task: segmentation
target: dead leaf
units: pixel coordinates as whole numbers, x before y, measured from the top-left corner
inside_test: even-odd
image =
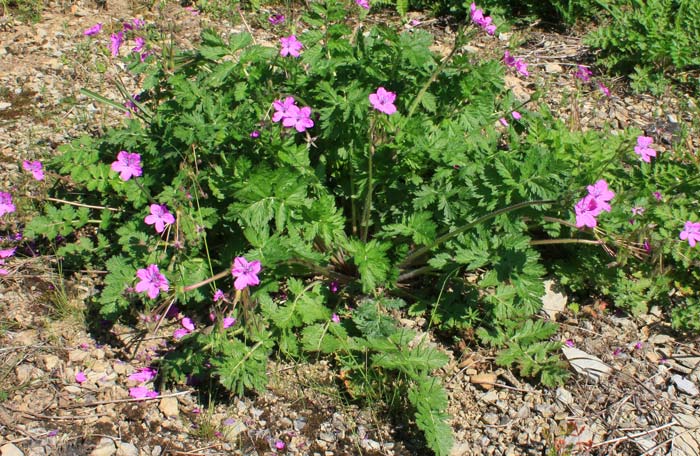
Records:
[[[586,376],[597,382],[598,381],[609,375],[612,369],[600,359],[581,350],[576,348],[565,346],[562,346],[562,351],[574,370],[578,373]]]
[[[552,280],[544,280],[545,294],[542,298],[542,302],[543,304],[542,309],[548,316],[552,320],[556,320],[557,315],[565,310],[567,299],[566,295],[553,291],[552,288],[557,284]]]

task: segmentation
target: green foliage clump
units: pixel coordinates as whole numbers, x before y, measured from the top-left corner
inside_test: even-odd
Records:
[[[656,93],[665,88],[669,79],[684,83],[690,84],[694,90],[698,90],[698,71],[700,67],[700,51],[697,45],[700,39],[700,3],[694,0],[634,0],[622,2],[611,2],[605,6],[611,18],[596,30],[588,34],[586,41],[588,45],[599,51],[597,59],[603,66],[618,73],[630,75],[633,87],[639,91],[651,90]]]

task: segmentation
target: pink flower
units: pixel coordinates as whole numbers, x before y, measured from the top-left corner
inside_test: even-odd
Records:
[[[158,397],[158,393],[147,388],[147,387],[142,386],[134,387],[129,389],[129,395],[134,398],[138,399],[153,398]]]
[[[190,332],[183,328],[177,328],[173,333],[173,338],[177,340],[178,340],[185,336],[189,334]]]
[[[224,299],[224,294],[222,290],[218,289],[217,289],[214,294],[213,297],[213,301],[216,302],[220,301]]]
[[[651,248],[650,244],[648,240],[644,240],[642,246],[646,252],[647,253],[651,253]]]
[[[505,118],[501,117],[499,120],[500,123],[505,127],[507,127],[509,124],[507,120]]]
[[[492,24],[492,18],[489,16],[484,16],[483,11],[477,8],[475,3],[471,3],[470,8],[470,13],[472,21],[486,31],[488,35],[493,35],[496,30],[496,26]]]
[[[223,328],[226,329],[230,327],[236,323],[236,319],[232,317],[225,317],[223,320]]]
[[[133,20],[132,18],[132,22],[134,30],[139,30],[143,27],[145,26],[145,21],[142,19],[138,18],[134,18]]]
[[[337,281],[333,281],[329,284],[329,288],[330,292],[335,294],[336,293],[339,291],[339,284]]]
[[[575,77],[585,82],[589,82],[592,75],[592,71],[586,67],[581,65],[577,65],[577,70],[575,73]]]
[[[268,20],[271,25],[279,25],[285,22],[285,15],[275,14],[269,17]]]
[[[287,112],[288,116],[284,118],[282,122],[283,126],[289,128],[294,127],[298,132],[302,132],[314,126],[314,122],[310,119],[311,111],[310,107],[299,108],[298,106],[291,106]]]
[[[522,117],[521,113],[520,113],[517,111],[512,111],[511,114],[514,120],[520,120]]]
[[[594,185],[587,186],[588,193],[597,200],[601,211],[605,211],[610,212],[611,208],[608,202],[615,197],[615,193],[608,189],[608,185],[606,181],[601,179],[597,181]]]
[[[234,260],[234,264],[232,270],[232,274],[236,279],[234,283],[235,290],[242,290],[249,286],[254,286],[259,284],[259,279],[257,275],[261,269],[261,263],[257,260],[249,262],[243,257],[236,257]]]
[[[97,34],[101,31],[102,27],[102,23],[97,23],[91,27],[84,30],[83,34],[86,36],[92,36]]]
[[[186,6],[188,7],[185,7],[185,10],[189,11],[193,16],[199,15],[199,11],[194,7],[190,6]]]
[[[513,58],[507,49],[505,52],[504,50],[504,62],[507,66],[514,67],[517,59]]]
[[[340,317],[335,313],[333,313],[331,319],[331,321],[335,323],[339,323],[340,321]]]
[[[84,372],[82,371],[78,371],[75,375],[75,380],[80,384],[84,383],[87,379],[87,378]]]
[[[645,208],[640,206],[639,206],[631,208],[631,211],[633,215],[638,215],[642,216],[645,211]]]
[[[575,205],[576,225],[579,229],[584,226],[592,228],[597,227],[597,222],[596,218],[601,212],[597,200],[590,195],[588,195],[581,200]]]
[[[136,37],[134,40],[136,46],[132,48],[132,52],[140,52],[144,47],[146,43],[144,38],[140,37]]]
[[[126,151],[120,151],[117,156],[117,160],[111,164],[111,169],[116,172],[120,172],[120,177],[123,181],[127,181],[132,177],[137,177],[142,175],[141,158],[138,153],[130,153]]]
[[[280,440],[276,440],[275,444],[275,448],[278,450],[284,450],[286,446],[285,442],[284,442]]]
[[[615,348],[613,352],[613,356],[617,356],[621,355],[622,351],[622,349],[618,347],[616,348]]]
[[[572,339],[568,339],[563,343],[568,347],[574,347],[575,344],[573,340]]]
[[[654,194],[653,195],[657,201],[662,201],[662,194],[660,192],[656,191],[652,193]]]
[[[8,258],[14,255],[15,251],[16,251],[16,247],[14,247],[12,248],[0,250],[0,258]]]
[[[356,4],[362,8],[367,10],[371,9],[370,8],[369,0],[356,0]]]
[[[529,73],[527,69],[527,63],[520,59],[516,61],[515,66],[516,71],[522,75],[528,78],[529,74]]]
[[[0,268],[0,276],[5,276],[9,274],[9,272],[8,270],[4,268]],[[4,260],[0,260],[0,266],[2,266],[6,263],[5,262]]]
[[[190,332],[194,331],[195,327],[194,323],[192,321],[189,317],[185,317],[181,320],[181,324],[183,328]]]
[[[680,240],[687,240],[690,246],[693,247],[696,245],[696,242],[700,241],[700,222],[687,221],[685,224],[684,229],[680,234]]]
[[[653,142],[653,138],[644,136],[637,136],[637,146],[635,146],[634,151],[636,154],[640,156],[642,161],[649,163],[651,162],[651,157],[656,157],[656,152],[653,148],[649,147]]]
[[[10,193],[4,192],[0,192],[0,218],[5,214],[15,212],[16,208],[12,201],[12,197]]]
[[[113,57],[118,57],[120,48],[123,42],[123,32],[119,32],[111,35],[110,38],[110,43],[109,48],[111,53]]]
[[[282,46],[280,52],[281,56],[285,57],[290,55],[294,57],[300,57],[300,52],[303,48],[303,44],[299,41],[297,39],[295,35],[291,35],[287,37],[282,37],[280,40]]]
[[[250,137],[254,139],[259,137],[260,136],[260,132],[257,130],[255,130],[250,133]]]
[[[369,100],[373,108],[379,111],[388,115],[394,114],[397,110],[396,106],[393,104],[396,98],[396,94],[392,92],[386,91],[383,87],[379,87],[376,92],[369,95]]]
[[[294,98],[290,96],[285,98],[284,101],[278,100],[273,101],[273,108],[276,110],[272,117],[272,122],[279,122],[288,117],[290,113],[291,108],[296,107]]]
[[[640,341],[639,341],[635,343],[634,348],[634,349],[638,350],[643,348],[643,343]]]
[[[611,93],[609,89],[606,85],[601,82],[598,82],[598,86],[601,91],[605,96],[610,97],[611,95]]]
[[[157,370],[153,368],[149,367],[139,368],[139,370],[128,377],[129,381],[130,380],[143,383],[148,382],[154,379],[157,374]]]
[[[136,275],[141,281],[135,285],[135,291],[139,293],[146,291],[150,299],[155,299],[161,291],[169,291],[169,283],[165,276],[159,272],[158,265],[152,264],[145,269],[139,269]]]
[[[175,219],[173,215],[167,209],[166,205],[153,204],[149,206],[151,214],[146,216],[144,220],[146,224],[151,225],[155,225],[156,233],[162,233],[164,230],[166,225],[170,225],[174,223]]]

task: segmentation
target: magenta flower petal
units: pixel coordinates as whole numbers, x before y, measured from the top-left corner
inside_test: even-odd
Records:
[[[75,375],[75,380],[80,384],[84,383],[87,379],[87,377],[83,371],[78,371]]]
[[[232,317],[225,317],[223,320],[223,328],[226,329],[234,325],[236,321],[236,319]]]
[[[157,370],[153,368],[149,367],[145,367],[138,370],[138,371],[132,374],[127,378],[130,380],[135,381],[143,383],[153,380],[157,374]]]
[[[194,323],[192,321],[189,317],[184,317],[181,322],[181,324],[184,328],[190,332],[194,331],[195,327]]]

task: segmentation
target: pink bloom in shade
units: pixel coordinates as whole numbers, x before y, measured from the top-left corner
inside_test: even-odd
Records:
[[[339,291],[339,284],[337,281],[333,281],[329,284],[329,288],[330,292],[335,294],[336,293]]]
[[[142,383],[148,382],[154,379],[157,374],[157,370],[153,368],[149,367],[145,367],[138,370],[138,371],[132,374],[128,378],[129,380],[136,381]]]
[[[596,182],[595,184],[587,186],[588,191],[590,196],[594,197],[599,203],[600,210],[610,212],[611,208],[608,202],[614,198],[615,193],[608,188],[608,184],[605,180],[601,179]]]
[[[84,372],[82,371],[78,371],[75,375],[75,380],[80,384],[84,383],[87,379],[87,378]]]
[[[190,6],[186,6],[188,7],[185,7],[185,10],[189,11],[193,16],[199,15],[199,11],[194,7]]]
[[[29,171],[36,180],[44,180],[44,173],[43,166],[39,160],[32,161],[32,162],[25,160],[22,163],[22,167],[25,171]]]
[[[190,332],[183,328],[177,328],[173,333],[173,338],[177,340],[178,340],[185,336],[189,334],[189,333]]]
[[[232,317],[225,317],[223,320],[223,328],[226,329],[232,326],[236,323],[236,319]]]
[[[250,137],[256,139],[254,138],[258,138],[260,136],[260,132],[257,130],[255,130],[250,133]]]
[[[134,40],[136,46],[132,48],[132,52],[140,52],[144,47],[146,43],[144,38],[140,37],[136,37]]]
[[[524,61],[519,59],[515,63],[515,68],[517,72],[526,77],[528,77],[529,73],[527,69],[527,65]]]
[[[645,212],[645,208],[640,206],[639,206],[631,208],[631,211],[633,215],[637,215],[641,216]]]
[[[514,120],[520,120],[522,117],[521,113],[520,113],[517,111],[512,111],[511,114]]]
[[[210,321],[214,322],[216,320],[216,316],[215,313],[211,312],[210,311],[209,317]]]
[[[123,32],[119,32],[111,35],[110,38],[110,43],[109,48],[111,53],[113,57],[118,57],[120,48],[123,42]]]
[[[356,4],[362,8],[367,10],[371,9],[370,8],[369,0],[356,0]]]
[[[136,275],[141,281],[135,285],[135,291],[139,293],[146,291],[150,299],[155,299],[158,295],[160,291],[169,291],[169,283],[165,276],[159,272],[158,265],[152,264],[145,269],[139,269]]]
[[[335,323],[339,323],[340,321],[340,317],[335,313],[333,313],[331,319],[331,321]]]
[[[98,23],[89,28],[84,30],[83,34],[86,36],[92,36],[97,34],[101,31],[102,27],[102,23]]]
[[[385,114],[390,115],[394,114],[397,110],[396,106],[393,104],[396,98],[396,94],[392,92],[386,91],[383,87],[379,87],[376,92],[369,95],[369,100],[373,108]]]
[[[236,279],[234,283],[235,290],[242,290],[249,286],[254,286],[259,284],[259,279],[257,275],[261,269],[261,263],[257,260],[249,262],[243,257],[236,257],[234,260],[234,264],[232,270],[232,274]]]
[[[189,317],[184,317],[181,321],[181,326],[190,332],[194,331],[195,327],[194,323],[192,321]]]
[[[504,62],[507,66],[514,67],[516,63],[516,58],[512,57],[508,50],[507,49],[504,53]]]
[[[300,52],[303,48],[303,44],[299,41],[297,39],[295,35],[291,35],[287,37],[282,37],[280,40],[281,46],[280,55],[284,57],[291,55],[293,57],[300,57]]]
[[[290,110],[291,108],[296,107],[294,97],[285,97],[284,101],[278,100],[273,101],[273,108],[276,110],[272,117],[272,122],[279,122],[289,116]]]
[[[140,61],[144,63],[148,56],[152,55],[155,52],[152,50],[148,50],[150,51],[145,52],[140,55]]]
[[[288,112],[288,117],[284,118],[282,122],[283,126],[290,128],[293,127],[299,132],[304,132],[305,130],[314,126],[314,121],[310,118],[311,114],[311,108],[309,107],[300,108],[296,106],[292,106]]]
[[[167,225],[173,224],[175,220],[174,216],[168,211],[166,205],[152,204],[150,207],[151,215],[146,216],[144,220],[146,224],[151,225],[155,225],[156,233],[162,233]]]
[[[637,146],[635,146],[634,151],[636,154],[640,156],[642,161],[649,163],[651,162],[651,157],[656,157],[657,152],[652,148],[650,147],[653,142],[653,138],[645,136],[637,136]]]
[[[662,194],[660,192],[656,191],[652,193],[654,194],[653,195],[657,201],[662,201]]]
[[[589,82],[592,75],[592,71],[588,68],[584,66],[580,65],[577,66],[577,70],[575,73],[575,77],[585,82]]]
[[[217,289],[214,294],[213,297],[213,301],[216,302],[220,301],[224,299],[224,294],[222,290],[218,289]]]
[[[601,91],[605,96],[610,97],[611,95],[610,89],[604,84],[602,82],[598,82],[598,86]]]
[[[142,175],[141,158],[138,153],[130,153],[126,151],[120,151],[117,156],[117,160],[111,164],[111,169],[116,172],[120,172],[120,177],[123,181],[127,181],[132,177],[137,177]]]
[[[12,194],[5,192],[0,192],[0,218],[5,214],[15,212],[16,208],[12,201]]]
[[[285,442],[284,442],[280,440],[276,440],[275,444],[275,448],[278,450],[284,450],[286,446]]]
[[[499,120],[500,123],[505,127],[507,127],[509,124],[507,120],[505,118],[501,117]]]
[[[129,395],[134,398],[137,399],[153,398],[158,397],[158,393],[154,391],[150,390],[146,387],[142,386],[134,387],[129,389]]]
[[[588,195],[582,199],[575,205],[576,225],[579,228],[586,226],[587,227],[593,228],[597,226],[596,216],[600,214],[601,210],[596,199],[592,195]]]
[[[14,247],[12,248],[0,250],[0,258],[8,258],[14,255],[15,252],[17,247]]]
[[[650,244],[648,240],[644,240],[642,246],[647,253],[651,253],[651,248]]]
[[[572,339],[568,339],[563,343],[568,347],[574,347],[575,344],[573,340]]]
[[[700,222],[687,221],[685,224],[684,229],[680,234],[680,240],[687,240],[691,247],[695,247],[696,243],[700,240]]]
[[[279,25],[285,22],[285,15],[275,14],[269,17],[268,20],[271,25]]]
[[[481,21],[483,21],[484,15],[483,17],[483,12],[482,10],[477,8],[475,3],[471,3],[470,8],[470,14],[472,21],[478,25],[481,25]]]

